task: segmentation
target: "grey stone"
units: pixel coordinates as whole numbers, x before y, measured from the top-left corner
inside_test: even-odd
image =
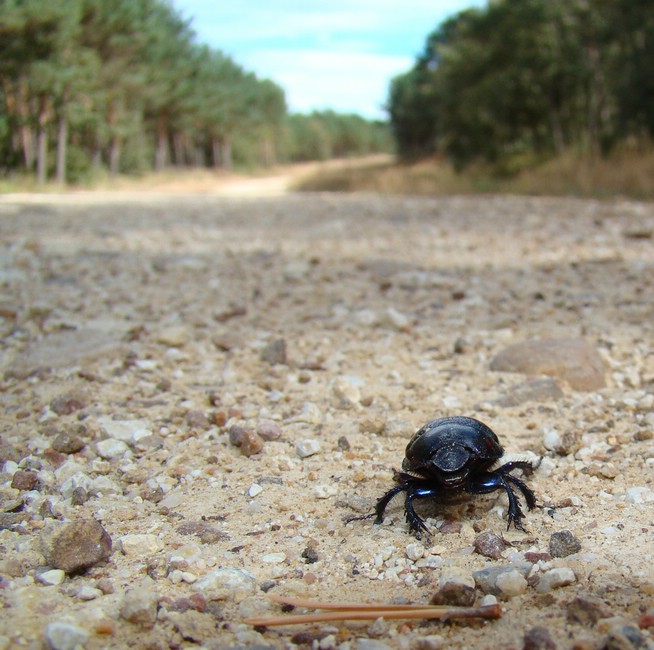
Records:
[[[581,550],[581,543],[579,539],[574,536],[569,530],[564,530],[553,533],[550,538],[549,548],[551,556],[562,558],[578,552]]]
[[[530,570],[532,565],[526,561],[522,563],[512,564],[493,567],[473,572],[472,575],[477,589],[486,594],[491,594],[496,596],[511,595],[509,594],[504,594],[502,588],[503,584],[502,580],[497,581],[501,576],[510,572],[516,572],[525,579]]]
[[[583,391],[593,391],[604,387],[606,368],[603,360],[595,348],[582,339],[542,339],[530,340],[512,345],[502,351],[491,361],[490,369],[494,371],[511,372],[536,375],[545,375],[557,377],[567,382],[573,389]]]
[[[555,381],[549,377],[540,377],[535,379],[531,379],[511,386],[506,392],[504,396],[493,402],[499,406],[506,407],[516,406],[526,402],[540,402],[555,401],[561,399],[564,395],[562,391]]]
[[[158,603],[158,594],[154,591],[146,587],[138,587],[125,593],[120,606],[120,614],[122,618],[128,621],[139,625],[147,629],[152,628],[156,622]]]
[[[48,645],[51,650],[78,650],[84,647],[90,637],[90,633],[84,629],[72,624],[64,622],[53,622],[45,626],[45,639]]]
[[[82,329],[54,332],[33,344],[24,352],[14,359],[7,371],[9,375],[20,378],[27,377],[42,369],[72,367],[106,356],[115,356],[124,345],[120,340],[118,333],[112,333],[95,329]]]

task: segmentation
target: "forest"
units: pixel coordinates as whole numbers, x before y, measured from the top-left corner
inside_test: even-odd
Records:
[[[230,169],[235,165],[268,166],[278,162],[299,161],[388,151],[393,147],[387,124],[327,111],[290,115],[283,89],[271,80],[259,78],[221,51],[197,42],[191,26],[165,0],[0,0],[0,175],[33,175],[41,185],[51,179],[61,184],[82,181],[94,173],[135,174],[172,167],[206,167]]]
[[[494,0],[483,9],[471,9],[457,13],[430,33],[412,69],[392,80],[387,104],[398,153],[407,160],[439,155],[461,170],[478,163],[491,165],[502,173],[510,173],[572,151],[578,156],[603,157],[621,148],[644,150],[650,148],[654,127],[654,2],[650,0]]]

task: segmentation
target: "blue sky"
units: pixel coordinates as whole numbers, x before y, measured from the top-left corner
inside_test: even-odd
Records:
[[[218,0],[173,0],[173,6],[186,18],[190,19],[198,40],[226,53],[247,70],[274,81],[284,88],[289,110],[301,112],[325,109],[358,113],[370,118],[386,118],[383,108],[390,78],[409,69],[422,49],[427,36],[444,18],[471,6],[485,6],[485,0],[330,0],[324,3],[313,0],[243,0],[229,3]]]

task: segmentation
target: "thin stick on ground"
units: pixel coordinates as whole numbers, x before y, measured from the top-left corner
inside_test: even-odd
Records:
[[[272,626],[354,620],[375,620],[380,617],[387,620],[398,619],[437,619],[444,620],[458,618],[475,618],[496,619],[501,617],[502,613],[501,606],[497,604],[475,607],[408,605],[362,604],[314,601],[298,598],[288,598],[280,596],[269,596],[273,601],[295,606],[329,610],[325,612],[264,617],[253,617],[245,619],[245,623],[256,626]]]

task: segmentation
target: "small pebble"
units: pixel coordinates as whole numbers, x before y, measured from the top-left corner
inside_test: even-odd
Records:
[[[43,532],[41,536],[41,542],[46,562],[54,568],[61,569],[70,574],[81,571],[107,559],[111,555],[112,545],[111,538],[99,522],[91,519],[74,521]]]
[[[50,650],[78,650],[85,647],[90,637],[90,633],[86,630],[70,623],[60,622],[55,622],[45,625],[45,639]]]
[[[482,570],[473,572],[472,575],[476,586],[483,594],[492,594],[496,596],[502,596],[503,592],[498,582],[499,576],[509,572],[518,572],[525,579],[532,567],[530,563],[525,562],[518,564],[510,564],[499,566],[490,567]],[[513,584],[511,580],[515,580],[515,578],[511,578],[508,583],[512,589]]]
[[[287,363],[287,344],[285,339],[277,339],[265,346],[262,350],[260,356],[261,360],[270,364],[271,365],[279,365],[277,364],[286,365]]]
[[[536,590],[542,593],[546,593],[555,589],[573,584],[577,581],[577,577],[572,569],[568,567],[557,568],[551,569],[540,575],[539,579],[536,585]]]
[[[305,560],[306,564],[311,564],[317,562],[319,558],[318,554],[315,548],[311,546],[307,546],[304,550],[301,555]]]
[[[297,455],[301,458],[306,458],[316,454],[321,450],[321,446],[318,440],[312,439],[304,439],[306,440],[299,441],[296,445],[296,451]]]
[[[353,378],[342,376],[336,378],[332,384],[332,390],[337,399],[340,408],[351,408],[360,402],[361,398],[361,393],[358,382]]]
[[[53,569],[45,571],[36,574],[36,580],[41,583],[47,585],[58,585],[62,584],[65,579],[66,575],[65,571],[58,569]]]
[[[83,585],[75,592],[75,596],[80,600],[84,601],[88,601],[93,600],[103,595],[103,593],[100,589],[87,585]]]
[[[276,564],[284,562],[286,559],[286,554],[283,552],[279,552],[275,553],[271,553],[265,554],[261,557],[261,561],[265,563],[272,564]]]
[[[190,332],[186,326],[181,325],[179,326],[172,326],[164,329],[159,332],[156,338],[157,342],[170,347],[181,347],[186,344],[190,336]]]
[[[617,625],[611,629],[604,642],[601,650],[632,650],[649,649],[651,645],[639,629],[633,625]]]
[[[432,597],[430,602],[434,605],[444,605],[468,607],[473,605],[476,599],[476,591],[474,587],[460,582],[445,582]]]
[[[78,452],[85,447],[85,441],[77,435],[66,432],[57,435],[52,444],[52,448],[59,453],[68,454],[73,454]]]
[[[194,409],[189,411],[186,415],[186,422],[188,426],[194,429],[205,430],[209,429],[211,425],[208,416],[204,412],[199,410]]]
[[[235,597],[242,594],[249,594],[254,593],[257,588],[257,582],[253,575],[243,569],[236,567],[222,567],[200,577],[192,586],[192,590],[202,595],[208,600],[222,599],[228,596]]]
[[[249,486],[247,493],[249,497],[253,498],[260,494],[262,491],[263,493],[263,487],[260,485],[255,483]]]
[[[637,486],[626,489],[626,502],[632,504],[642,504],[648,502],[654,501],[654,493],[649,487]]]
[[[501,595],[509,598],[514,597],[523,593],[526,591],[528,585],[527,581],[519,571],[515,569],[501,573],[497,577],[496,584],[501,593]]]
[[[246,431],[240,445],[240,451],[244,456],[249,457],[261,452],[264,446],[264,441],[256,432]]]
[[[18,490],[25,491],[33,490],[38,483],[38,475],[36,472],[27,470],[19,470],[14,473],[11,484],[11,487]]]
[[[282,434],[282,430],[279,424],[273,420],[263,419],[257,423],[257,433],[263,440],[267,441],[276,440],[280,438]]]
[[[566,605],[566,620],[570,623],[576,623],[586,627],[590,627],[596,624],[602,618],[606,616],[604,612],[604,605],[599,599],[585,596],[580,596],[575,598]]]
[[[405,552],[409,560],[416,561],[424,557],[426,553],[426,549],[422,544],[416,543],[411,543],[406,546]]]
[[[580,540],[574,536],[571,532],[567,530],[556,532],[551,535],[549,546],[551,556],[561,558],[579,552],[582,548]]]
[[[523,646],[522,650],[556,650],[557,646],[555,642],[552,639],[548,629],[542,626],[534,626],[525,633],[523,640]]]
[[[146,629],[151,629],[156,621],[159,596],[156,592],[146,587],[142,587],[128,590],[123,597],[120,606],[120,616],[131,623],[137,624]]]
[[[474,541],[474,547],[476,552],[481,555],[495,560],[499,559],[503,550],[507,547],[504,539],[488,529],[478,534]]]
[[[126,534],[119,538],[119,546],[124,555],[144,558],[154,554],[163,549],[163,542],[156,534]]]
[[[349,440],[344,436],[340,436],[338,439],[337,444],[338,448],[343,451],[348,451],[351,447]]]
[[[317,499],[327,499],[332,497],[337,494],[337,488],[332,485],[317,485],[314,489],[314,494]]]
[[[447,647],[444,637],[434,634],[419,637],[412,646],[415,650],[439,650]]]
[[[96,444],[96,449],[99,456],[106,460],[117,460],[123,458],[129,450],[129,448],[127,444],[121,440],[109,438],[104,440],[98,441]]]

